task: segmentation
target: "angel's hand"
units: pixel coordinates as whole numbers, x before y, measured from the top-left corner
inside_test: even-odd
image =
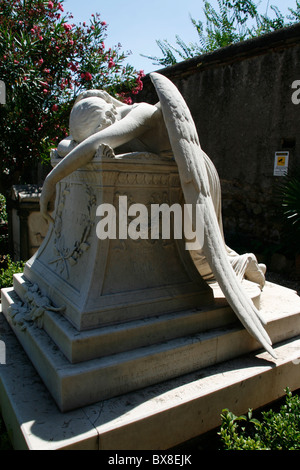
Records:
[[[49,222],[55,223],[54,222],[54,220],[49,213],[48,207],[49,205],[53,200],[55,196],[55,185],[49,182],[46,177],[46,179],[43,186],[42,191],[40,198],[40,211],[43,217]]]

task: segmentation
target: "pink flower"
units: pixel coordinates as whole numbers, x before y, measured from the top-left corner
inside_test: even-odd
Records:
[[[101,23],[102,26],[105,26],[106,24],[105,20],[104,22],[103,20]]]
[[[78,70],[78,66],[73,63],[71,63],[70,62],[69,67],[73,72],[76,72]]]
[[[143,89],[143,83],[139,77],[136,79],[137,85],[136,89],[140,91],[141,90]]]
[[[39,38],[40,42],[41,41],[43,40],[43,36],[40,35]]]
[[[54,6],[53,2],[51,1],[49,1],[48,4],[48,8],[52,9]]]
[[[44,61],[42,57],[38,62],[39,65],[42,65]]]
[[[62,11],[63,13],[64,11],[64,9],[61,3],[59,1],[58,5],[58,9]]]
[[[108,68],[112,68],[115,64],[112,58],[109,59]]]
[[[43,89],[43,92],[44,94],[48,94],[48,90],[47,89]]]
[[[69,31],[73,28],[72,27],[70,24],[64,23],[63,28],[64,26],[65,31]]]
[[[85,80],[88,81],[92,80],[92,76],[91,73],[87,72],[85,74]]]

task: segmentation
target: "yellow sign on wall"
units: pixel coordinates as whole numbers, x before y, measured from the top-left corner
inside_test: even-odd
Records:
[[[288,151],[278,151],[280,152],[275,152],[274,171],[274,176],[284,176],[286,175],[288,171],[288,167],[289,153]]]

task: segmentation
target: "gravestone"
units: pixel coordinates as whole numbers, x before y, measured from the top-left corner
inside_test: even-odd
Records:
[[[2,289],[2,312],[61,411],[65,412],[141,389],[210,367],[264,347],[274,356],[269,337],[275,342],[293,337],[299,330],[284,327],[284,316],[270,325],[258,312],[262,286],[246,279],[239,279],[229,261],[231,254],[226,247],[220,229],[217,181],[208,157],[203,154],[190,116],[181,98],[169,83],[153,74],[163,111],[158,124],[166,123],[172,151],[160,153],[138,150],[116,153],[103,142],[88,159],[89,143],[98,138],[97,131],[77,146],[72,145],[63,160],[55,151],[52,155],[53,171],[44,186],[47,202],[49,182],[54,175],[61,174],[56,186],[55,208],[47,234],[37,253],[27,262],[23,273],[15,275],[13,288]],[[152,237],[145,219],[143,237],[127,236],[137,233],[135,209],[161,205],[182,207],[190,202],[198,211],[203,230],[203,252],[199,249],[189,252],[186,247],[184,236],[175,236],[176,229],[166,237]],[[149,117],[160,110],[141,106],[124,110],[130,114],[129,127],[132,133],[133,116],[149,137]],[[103,130],[110,144],[123,136],[127,113],[121,125],[122,132],[113,135],[113,129],[120,129],[118,122]],[[111,210],[112,216],[107,218],[110,236],[104,237],[100,217]],[[209,263],[217,280],[210,278],[205,281],[200,271]],[[67,171],[68,163],[81,149],[82,155],[74,171]],[[159,136],[153,132],[149,142]],[[45,216],[45,205],[42,198],[42,212]],[[123,225],[124,212],[127,218]]]

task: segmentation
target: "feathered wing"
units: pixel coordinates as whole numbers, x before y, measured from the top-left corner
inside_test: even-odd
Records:
[[[222,237],[211,197],[208,177],[202,150],[200,145],[196,128],[189,110],[183,98],[173,83],[168,79],[160,74],[153,72],[150,76],[159,98],[172,149],[178,168],[183,192],[186,204],[192,204],[196,209],[196,215],[203,223],[203,245],[202,250],[212,270],[215,277],[229,304],[237,316],[248,331],[272,356],[276,358],[271,341],[263,326],[263,322],[259,313],[238,279],[228,259],[224,241]]]

